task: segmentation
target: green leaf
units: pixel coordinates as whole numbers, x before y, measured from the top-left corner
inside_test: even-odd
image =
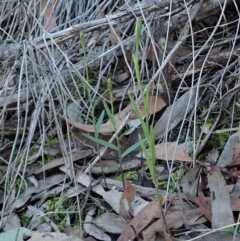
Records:
[[[94,137],[88,134],[83,133],[84,136],[97,143],[103,146],[105,146],[111,149],[118,151],[119,148],[115,145],[104,140],[100,139],[96,137]]]
[[[114,165],[112,166],[107,168],[106,173],[110,173],[114,172],[119,171],[120,167],[120,165]]]
[[[107,80],[107,84],[109,92],[112,93],[112,81],[109,77]]]
[[[138,88],[140,89],[140,93],[142,93],[142,85],[138,83],[142,82],[141,81],[140,72],[139,60],[137,50],[135,54],[133,54],[134,69],[135,68],[136,77],[138,84]]]
[[[136,143],[130,147],[125,151],[124,152],[123,154],[122,152],[121,158],[123,158],[139,147],[142,145],[140,144],[142,143],[138,142]],[[146,138],[141,141],[145,142],[146,140]]]
[[[108,116],[110,120],[114,127],[115,125],[116,127],[116,121],[115,123],[114,115],[109,108],[105,101],[103,101],[103,104]]]
[[[145,135],[147,138],[148,140],[149,136],[149,131],[146,123],[145,123],[143,118],[141,114],[138,106],[132,96],[129,93],[129,98],[132,105],[133,105],[133,109],[139,119]]]
[[[80,72],[76,71],[75,73],[78,79],[82,81],[84,84],[86,81]]]
[[[81,81],[86,89],[87,89],[88,93],[92,92],[91,91],[91,85],[89,83],[89,81],[88,81],[82,76],[80,72],[76,71],[75,73],[78,79],[81,80]]]
[[[138,17],[136,20],[135,33],[134,33],[136,37],[136,54],[138,58],[139,55],[139,46],[140,38],[142,30],[142,24],[140,19]]]
[[[97,137],[99,133],[103,120],[105,114],[105,110],[104,109],[101,113],[101,115],[99,117],[97,122],[95,126],[95,136]]]
[[[138,41],[140,39],[142,28],[142,24],[140,19],[138,17],[136,20],[135,33],[135,35]]]
[[[234,233],[235,232],[235,228],[233,227],[225,227],[227,228],[223,228],[222,232],[223,231],[230,233]]]
[[[86,41],[84,33],[81,31],[80,30],[80,34],[79,38],[80,36],[80,41],[82,45],[83,49],[85,49],[86,45]]]

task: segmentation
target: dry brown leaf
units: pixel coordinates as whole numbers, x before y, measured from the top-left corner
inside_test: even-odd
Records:
[[[163,232],[163,234],[165,241],[175,241],[175,239],[171,236],[173,235],[169,235],[165,229]]]
[[[187,152],[185,145],[181,144],[177,145],[176,143],[165,143],[163,144],[159,144],[155,145],[156,158],[158,159],[165,160],[175,160],[179,161],[192,162],[193,160],[189,155]],[[143,152],[139,155],[144,156]]]
[[[118,40],[119,38],[116,32],[111,28],[109,29],[111,29],[109,34],[108,35],[108,36],[110,40],[112,45],[115,45],[120,41]]]
[[[159,192],[161,196],[166,196],[167,194],[169,198],[173,198],[175,197],[175,193],[168,193],[164,190],[159,189],[157,193],[157,191],[156,188],[145,187],[134,184],[132,184],[134,187],[138,196],[149,199],[150,200],[155,200],[159,194]],[[123,190],[123,186],[122,182],[112,179],[107,178],[101,182],[104,187],[107,185],[107,188],[109,189],[116,188],[116,186],[118,190]]]
[[[106,212],[104,213],[99,215],[92,220],[92,221],[97,227],[101,229],[105,232],[115,234],[121,234],[124,230],[127,224],[127,220],[120,216],[112,212]]]
[[[238,197],[231,197],[231,206],[233,211],[238,211],[239,213],[240,209],[240,198]]]
[[[88,125],[80,123],[78,123],[63,116],[59,114],[59,116],[63,118],[68,123],[72,125],[77,128],[78,128],[87,132],[95,132],[95,128],[94,125]],[[126,116],[132,109],[131,104],[114,116],[116,126],[117,129],[121,124],[123,120]],[[111,120],[109,120],[104,124],[102,124],[100,129],[99,132],[100,133],[111,133],[115,131],[115,129],[113,125],[112,124]]]
[[[56,21],[54,15],[54,6],[50,6],[50,4],[48,0],[41,0],[42,7],[44,10],[44,26],[45,30],[50,31],[56,27]],[[58,2],[56,0],[54,5]]]
[[[218,160],[216,165],[220,167],[224,167],[236,165],[240,163],[240,136],[238,133],[234,133],[229,137],[227,142],[224,147],[224,148]]]
[[[60,143],[55,143],[44,147],[44,154],[48,154],[55,155],[62,154],[62,143],[63,145],[63,142],[67,149],[71,149],[71,146],[79,150],[83,149],[85,150],[88,148],[90,148],[96,151],[96,152],[99,151],[98,148],[101,148],[95,141],[91,140],[85,136],[81,133],[78,133],[65,140]],[[105,160],[110,160],[114,159],[114,160],[119,158],[119,154],[118,151],[108,148],[101,158]],[[130,140],[124,136],[119,140],[120,144],[121,154],[134,144]],[[110,137],[106,135],[98,134],[98,138],[105,141],[109,141]],[[118,144],[116,140],[115,139],[112,143],[116,146]],[[95,135],[90,135],[93,136]]]
[[[160,219],[159,219],[143,231],[142,234],[144,238],[144,240],[152,240],[156,233],[166,231],[165,224],[165,223],[162,218]],[[167,213],[165,216],[165,218],[168,229],[173,228],[178,228],[182,226],[184,224],[183,219],[183,212],[181,211],[174,211],[176,212]]]
[[[177,147],[176,148],[176,144],[172,145],[171,144],[167,144],[167,147],[165,144],[161,145],[161,144],[155,146],[156,150],[156,157],[157,159],[170,160],[176,160],[180,161],[191,162],[193,161],[191,157],[189,155],[186,150],[186,147],[183,145],[177,145]]]
[[[122,123],[124,119],[130,111],[133,111],[133,107],[130,103],[128,106],[118,113],[114,115],[115,123],[115,128],[112,124],[111,120],[109,120],[104,124],[102,124],[99,133],[111,133],[115,131],[116,128],[117,130]],[[166,104],[162,98],[158,96],[150,96],[149,102],[150,104],[149,109],[150,115],[155,113],[159,111],[164,108]],[[88,125],[80,123],[78,123],[59,114],[60,117],[64,119],[68,123],[74,126],[75,127],[88,132],[95,132],[95,128],[94,125]],[[145,114],[145,109],[141,107],[140,111],[143,117]],[[136,117],[133,113],[130,118],[134,118]]]
[[[60,158],[57,158],[48,163],[47,163],[39,168],[37,168],[32,171],[31,170],[31,174],[35,174],[36,175],[45,171],[65,164],[66,162],[64,157]],[[70,156],[72,161],[76,161],[80,159],[84,158],[91,155],[93,152],[93,150],[80,150]]]
[[[191,111],[194,107],[196,103],[196,98],[197,92],[199,95],[199,90],[201,94],[202,89],[200,88],[192,88],[185,93],[171,105],[166,109],[162,115],[158,120],[154,127],[154,131],[155,139],[157,140],[168,132],[172,130],[181,122],[185,119],[187,113]]]
[[[92,174],[96,174],[101,175],[104,173],[107,174],[120,173],[121,171],[125,172],[127,171],[140,169],[140,168],[142,165],[142,160],[141,160],[137,158],[134,158],[130,160],[123,160],[121,166],[120,165],[118,160],[103,160],[92,167],[91,172]],[[1,171],[1,167],[0,165],[0,169]]]
[[[149,114],[151,115],[156,113],[163,109],[166,105],[166,102],[159,96],[150,96],[149,99],[150,104],[149,109]],[[146,116],[145,109],[144,105],[141,105],[140,103],[139,108],[140,112],[143,118],[144,117]],[[132,113],[132,115],[130,117],[131,120],[138,119],[138,116],[134,113]]]
[[[83,223],[83,228],[85,232],[91,236],[93,236],[95,239],[100,240],[111,241],[111,239],[109,235],[105,233],[102,229],[98,228],[93,222],[93,217],[95,213],[96,209],[95,207],[92,207],[87,213]]]
[[[201,208],[194,208],[196,209],[184,210],[183,214],[184,222],[184,223],[187,227],[190,226],[201,224],[205,223],[207,220],[203,214],[202,213],[200,209]]]
[[[235,143],[234,150],[233,159],[231,163],[230,162],[229,166],[234,166],[240,164],[240,143],[239,141]],[[238,134],[239,135],[240,137],[240,134]]]
[[[122,57],[121,56],[119,57],[118,58],[117,66],[124,71],[128,73],[129,71],[127,66],[128,66],[126,62],[127,61],[131,62],[132,60],[132,54],[130,53],[126,53],[126,56]]]
[[[123,193],[120,201],[120,205],[119,212],[120,216],[125,217],[123,218],[130,219],[132,215],[133,217],[133,210],[131,204],[134,201],[136,192],[134,188],[130,182],[126,179],[124,179],[124,183],[125,189]]]
[[[69,236],[71,235],[75,237],[82,237],[84,235],[84,231],[80,228],[68,226],[64,229],[63,233],[67,234]]]
[[[231,203],[229,194],[226,185],[226,183],[219,168],[220,167],[215,166],[212,171],[211,171],[207,174],[208,182],[209,187],[211,192],[212,214],[212,228],[220,228],[234,223],[233,213],[231,207]]]
[[[238,182],[239,176],[239,169],[238,171],[237,167],[234,167],[232,172],[232,176],[236,182],[237,180]]]
[[[201,209],[202,215],[203,213],[210,223],[212,219],[212,214],[211,201],[209,197],[205,197],[202,191],[198,193],[199,205],[200,211]]]
[[[159,45],[158,47],[156,43],[155,46],[156,53],[155,55],[154,49],[155,48],[151,45],[143,49],[145,50],[147,54],[146,53],[146,58],[153,61],[156,60],[156,56],[158,56],[158,59],[162,54],[160,48],[159,50]]]
[[[117,241],[121,241],[132,240],[149,224],[154,217],[156,213],[160,210],[159,203],[158,201],[152,201],[133,218],[128,224],[124,231],[118,239]]]
[[[234,197],[230,196],[231,202],[231,207],[232,211],[240,211],[240,201],[239,197]],[[187,197],[188,200],[194,203],[199,205],[200,207],[200,201],[198,197]],[[211,198],[209,197],[204,197],[204,201],[206,206],[211,206]],[[206,214],[201,210],[204,215]]]
[[[120,212],[120,203],[122,196],[123,193],[122,192],[115,189],[111,189],[111,190],[104,192],[101,193],[101,194],[106,202],[112,207],[115,212],[119,214]],[[135,197],[131,204],[132,212],[132,213],[134,217],[138,215],[149,203],[149,202],[145,200],[138,196],[135,196]]]
[[[190,169],[184,176],[180,182],[179,185],[181,192],[187,196],[195,196],[197,195],[199,179],[199,174],[201,167],[202,166],[197,166],[195,167]]]

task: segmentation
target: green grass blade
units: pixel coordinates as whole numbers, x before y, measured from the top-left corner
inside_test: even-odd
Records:
[[[120,167],[120,165],[114,165],[110,167],[107,167],[106,174],[113,173],[111,172],[119,171]]]
[[[83,134],[84,136],[93,141],[96,143],[101,144],[99,145],[106,146],[108,148],[112,149],[116,151],[118,151],[119,148],[115,145],[104,140],[100,139],[96,137],[94,137],[88,134],[84,133]]]
[[[149,131],[146,123],[145,123],[143,118],[141,114],[138,106],[131,95],[129,93],[129,98],[131,103],[133,107],[133,109],[139,119],[145,135],[146,135],[147,139],[149,135]]]
[[[103,104],[108,116],[110,120],[114,127],[115,125],[116,127],[116,121],[115,123],[114,115],[109,108],[105,101],[103,101]]]
[[[135,33],[134,33],[136,37],[137,43],[140,39],[142,28],[142,24],[140,19],[138,17],[136,20]]]
[[[136,20],[135,33],[134,33],[136,37],[136,57],[140,56],[139,55],[139,45],[142,29],[142,24],[140,19],[138,17]]]
[[[85,36],[83,32],[84,31],[80,31],[79,37],[80,39],[80,41],[82,45],[83,49],[85,49],[87,45],[86,42]]]
[[[101,113],[101,115],[99,117],[97,122],[95,126],[95,136],[97,137],[99,133],[103,120],[105,114],[105,110],[104,109]]]
[[[123,158],[129,154],[133,151],[137,149],[137,148],[141,146],[141,144],[142,143],[138,142],[136,143],[129,148],[127,150],[122,153],[121,157]],[[146,139],[147,138],[143,139],[143,142],[147,141],[146,140]]]

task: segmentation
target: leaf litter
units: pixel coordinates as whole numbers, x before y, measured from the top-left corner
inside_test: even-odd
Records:
[[[186,2],[184,6],[172,2],[170,15],[168,9],[169,0],[163,3],[123,2],[102,4],[90,1],[89,6],[73,4],[66,8],[62,1],[49,2],[40,0],[34,7],[31,2],[26,10],[24,5],[14,6],[12,2],[0,3],[3,15],[16,7],[18,11],[13,11],[18,23],[6,15],[0,25],[3,30],[11,21],[12,27],[3,31],[4,44],[0,43],[1,78],[0,89],[1,123],[0,145],[1,177],[1,230],[0,239],[9,240],[147,240],[176,240],[181,237],[185,240],[239,240],[236,228],[227,233],[226,226],[235,226],[240,210],[239,189],[239,102],[239,69],[236,57],[240,52],[238,36],[226,35],[232,33],[218,28],[223,12],[225,28],[239,18],[233,1],[210,1],[206,4],[202,0],[192,3]],[[158,40],[167,34],[163,31],[158,37],[158,29],[166,24],[166,15],[171,21],[167,50]],[[147,132],[141,121],[153,128],[155,143],[147,143],[144,136]],[[156,171],[158,187],[149,173],[151,168]],[[145,153],[153,155],[157,162],[152,166]],[[192,21],[190,32],[189,18],[184,18],[187,6]],[[28,26],[18,37],[19,23]],[[24,12],[30,12],[28,24],[22,17]],[[143,20],[141,27],[133,16],[141,16]],[[129,99],[129,95],[136,100],[138,112]],[[219,228],[223,231],[213,233],[203,234]],[[214,40],[214,44],[210,48],[208,43]],[[149,19],[154,19],[154,23],[148,24]],[[214,27],[213,32],[205,26]],[[188,33],[195,34],[191,40]],[[140,143],[139,134],[144,140]],[[232,24],[230,29],[238,27]],[[110,116],[106,107],[111,111]]]
[[[111,119],[109,119],[106,123],[102,124],[100,128],[99,133],[111,133],[118,129],[121,124],[122,124],[122,120],[126,117],[129,112],[133,111],[133,107],[130,103],[129,105],[125,107],[122,111],[118,112],[114,117],[113,116],[115,125],[114,127]],[[149,113],[150,115],[159,111],[164,108],[166,104],[162,98],[157,96],[150,96],[149,99]],[[75,127],[88,132],[95,132],[95,130],[96,130],[94,125],[85,125],[60,115],[67,122]],[[140,106],[140,112],[143,117],[145,117],[145,113],[146,111],[144,107]],[[129,120],[133,120],[137,118],[135,114],[131,114]]]

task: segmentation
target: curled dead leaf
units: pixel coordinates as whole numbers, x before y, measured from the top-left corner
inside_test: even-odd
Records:
[[[100,128],[99,133],[111,133],[118,129],[123,122],[123,121],[129,113],[129,112],[133,111],[133,108],[131,104],[130,104],[118,113],[114,115],[115,122],[115,126],[113,126],[112,121],[108,120],[106,123],[102,124]],[[149,113],[150,115],[155,113],[159,111],[165,107],[166,105],[165,101],[159,96],[149,96],[149,100],[150,106],[148,107],[149,109]],[[95,126],[93,125],[88,125],[77,122],[59,114],[60,117],[64,119],[68,123],[74,126],[75,127],[88,132],[95,132]],[[145,114],[145,108],[141,107],[143,108],[140,108],[140,112],[144,118]],[[134,115],[131,115],[131,118],[136,118],[136,115],[132,114]]]

